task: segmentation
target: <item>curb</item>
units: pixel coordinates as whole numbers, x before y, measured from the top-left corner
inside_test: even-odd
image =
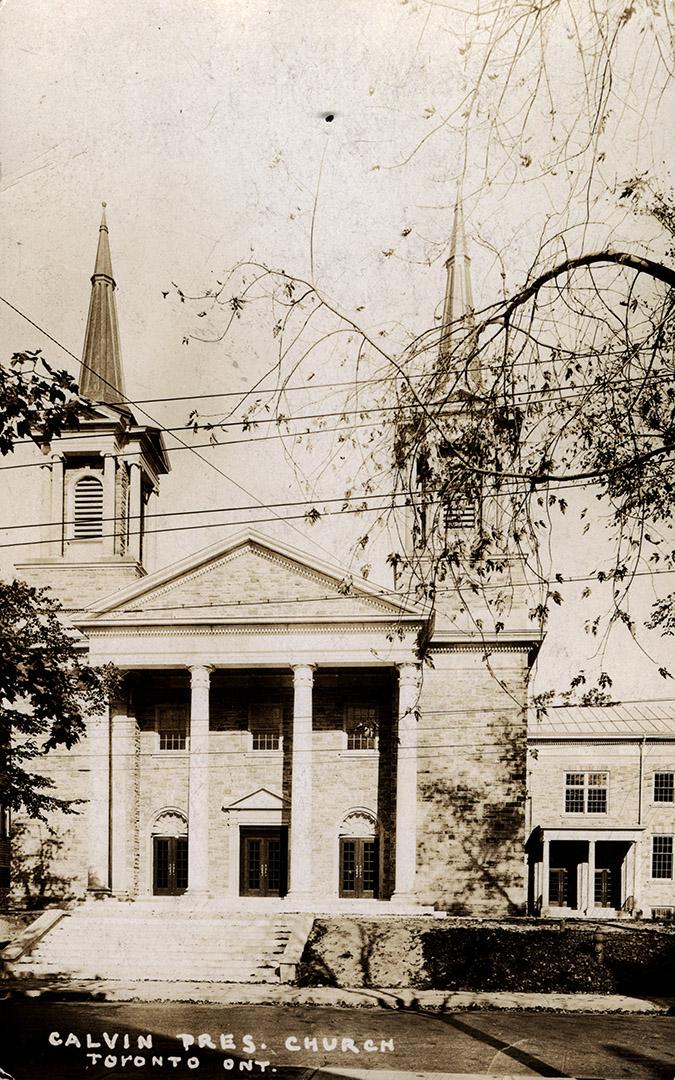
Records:
[[[205,1003],[232,1005],[343,1008],[362,1008],[433,1012],[474,1011],[478,1010],[602,1014],[612,1013],[675,1016],[675,998],[656,998],[646,999],[617,995],[577,994],[541,994],[498,992],[475,993],[426,990],[418,991],[410,988],[342,989],[330,987],[300,988],[285,984],[251,984],[188,982],[141,982],[79,981],[34,983],[8,980],[0,985],[2,999],[26,998],[47,1001],[74,1002],[78,1001],[132,1003],[150,1002]]]

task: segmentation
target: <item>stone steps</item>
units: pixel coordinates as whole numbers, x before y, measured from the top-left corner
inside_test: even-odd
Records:
[[[8,970],[17,978],[61,977],[75,979],[236,982],[279,982],[279,965],[294,928],[293,916],[248,916],[164,911],[133,910],[133,905],[115,905],[103,910],[98,908],[95,913],[85,907],[69,912],[42,938],[31,952],[12,962]]]

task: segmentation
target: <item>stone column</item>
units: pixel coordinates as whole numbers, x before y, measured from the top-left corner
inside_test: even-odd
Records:
[[[290,838],[290,884],[289,895],[293,898],[308,897],[312,889],[312,709],[313,665],[294,665],[294,706],[293,719]]]
[[[545,835],[542,843],[541,886],[541,908],[540,915],[548,914],[549,902],[550,864],[550,841]]]
[[[109,847],[110,833],[110,717],[107,711],[100,715],[89,718],[87,725],[87,741],[89,753],[88,855],[88,890],[96,893],[109,891],[110,883]]]
[[[116,464],[115,457],[111,454],[103,454],[103,461],[104,466],[103,481],[103,550],[108,555],[113,555],[115,550],[115,538],[116,524],[115,520],[116,486]]]
[[[413,903],[416,899],[415,893],[417,850],[417,711],[420,681],[420,667],[414,663],[399,664],[398,744],[396,782],[396,844],[395,889],[392,900]]]
[[[112,796],[111,819],[111,850],[112,872],[111,888],[114,894],[126,896],[133,892],[134,800],[134,768],[136,744],[136,724],[135,717],[127,715],[126,703],[120,700],[113,703],[111,710],[111,776]]]
[[[587,884],[586,905],[586,913],[590,913],[595,907],[595,857],[596,853],[595,850],[596,840],[588,840]]]
[[[209,854],[208,850],[209,830],[209,707],[210,669],[207,665],[191,666],[191,697],[189,759],[188,820],[188,893],[204,895],[208,890]]]
[[[128,503],[129,525],[129,539],[128,546],[129,554],[140,563],[142,555],[142,519],[141,515],[142,505],[141,469],[139,463],[132,460],[129,464],[129,482]]]
[[[631,884],[634,904],[633,905],[633,913],[636,914],[642,911],[641,880],[641,874],[640,870],[641,862],[641,846],[639,838],[631,844],[630,852],[632,852],[632,867]]]
[[[64,499],[65,460],[63,455],[54,453],[51,457],[51,487],[50,510],[50,520],[54,523],[53,529],[48,530],[52,539],[51,554],[55,557],[59,557],[63,554],[64,526],[66,515]]]

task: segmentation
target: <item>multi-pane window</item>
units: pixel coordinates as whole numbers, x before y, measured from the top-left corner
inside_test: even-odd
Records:
[[[378,718],[378,706],[358,704],[360,705],[347,705],[345,713],[345,728],[347,735],[347,750],[372,750],[377,748]]]
[[[603,814],[607,812],[607,796],[608,774],[604,772],[582,773],[566,773],[565,798],[565,813],[576,813]]]
[[[675,800],[675,773],[671,772],[659,772],[654,774],[653,801],[661,803],[673,803]]]
[[[256,751],[273,750],[278,750],[280,745],[282,726],[282,707],[278,705],[273,705],[266,703],[255,703],[250,706],[249,722],[252,739],[252,749]]]
[[[652,878],[657,879],[673,879],[673,835],[655,835],[652,839]]]
[[[73,507],[73,535],[75,539],[95,539],[103,536],[103,485],[99,477],[93,476],[83,476],[74,486]]]
[[[167,705],[165,706],[157,706],[157,729],[159,733],[159,749],[163,751],[174,750],[185,750],[188,724],[186,707]]]
[[[549,906],[566,907],[568,904],[568,872],[567,868],[549,868]]]
[[[614,902],[613,873],[611,868],[596,868],[594,875],[594,906],[599,907],[614,907]]]

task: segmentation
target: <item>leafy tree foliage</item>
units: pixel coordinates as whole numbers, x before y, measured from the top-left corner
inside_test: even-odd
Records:
[[[13,450],[17,440],[27,437],[46,442],[53,436],[59,434],[65,425],[74,425],[77,421],[78,388],[75,380],[66,370],[54,370],[41,355],[40,350],[14,353],[8,365],[0,367],[0,454],[5,455]]]
[[[432,600],[439,582],[493,589],[496,580],[509,584],[500,554],[511,552],[525,561],[530,577],[542,587],[530,615],[544,626],[552,604],[560,604],[566,553],[547,551],[547,538],[570,508],[578,518],[577,536],[582,540],[591,528],[591,517],[603,516],[603,554],[584,592],[590,597],[593,581],[611,587],[608,624],[619,622],[637,633],[627,600],[636,574],[651,572],[660,594],[649,625],[669,629],[675,597],[659,588],[659,572],[675,570],[675,554],[669,529],[675,507],[675,395],[673,355],[675,340],[675,266],[611,249],[564,260],[536,274],[516,294],[479,312],[468,312],[456,326],[431,331],[416,342],[405,359],[407,372],[415,365],[420,378],[405,384],[395,457],[402,489],[423,491],[416,505],[416,533],[431,569],[421,587]],[[654,196],[648,208],[675,238],[675,204],[662,196]],[[468,530],[456,527],[459,510],[468,506],[481,507],[479,527]],[[498,591],[485,596],[498,630],[502,600]],[[591,635],[599,634],[603,616],[595,614],[588,625]],[[641,184],[632,180],[623,197],[639,197]]]
[[[317,478],[342,459],[355,463],[344,489],[343,512],[363,516],[352,556],[359,573],[369,572],[375,534],[394,533],[389,559],[399,593],[407,581],[414,596],[452,619],[458,612],[480,632],[501,633],[513,608],[525,609],[542,630],[569,596],[590,601],[582,616],[600,663],[613,627],[622,626],[644,650],[641,578],[657,593],[647,625],[661,633],[673,633],[675,596],[667,590],[675,558],[669,525],[673,507],[673,205],[665,163],[673,81],[672,13],[664,0],[603,0],[588,6],[569,0],[499,0],[489,5],[467,2],[406,6],[406,17],[419,28],[414,61],[426,73],[425,100],[405,116],[387,107],[381,138],[341,143],[360,164],[362,178],[396,174],[409,185],[413,169],[424,197],[410,203],[387,237],[375,227],[372,245],[358,245],[381,278],[382,314],[375,314],[360,262],[346,274],[343,250],[319,247],[321,236],[350,210],[326,199],[322,185],[334,151],[327,150],[305,203],[308,271],[293,275],[260,262],[241,262],[201,296],[176,288],[179,302],[198,304],[190,342],[235,340],[258,303],[271,306],[271,364],[240,404],[243,431],[276,431],[312,499]],[[415,287],[421,270],[447,258],[454,191],[460,190],[474,259],[473,286],[482,303],[447,326],[422,308],[425,331],[415,335],[404,273]],[[285,391],[338,362],[350,389],[322,415]],[[607,676],[589,691],[582,671],[571,687],[589,701],[606,699]],[[304,515],[318,535],[323,516],[336,511],[317,500]],[[219,420],[191,414],[190,424],[217,434]],[[412,537],[395,534],[406,505],[413,519]],[[301,451],[313,442],[323,456],[320,468]],[[335,431],[332,457],[317,435]],[[276,396],[257,391],[268,379],[276,384]],[[223,434],[233,425],[230,414],[221,418]],[[390,302],[392,294],[403,298],[400,313]]]
[[[14,810],[22,809],[32,817],[44,819],[47,812],[58,809],[71,813],[76,807],[75,802],[52,794],[53,781],[38,770],[44,755],[56,747],[70,748],[80,739],[85,729],[85,718],[104,709],[115,679],[112,668],[94,668],[83,663],[77,638],[59,619],[60,604],[44,590],[36,589],[21,581],[0,584],[0,743],[1,747],[0,804]]]
[[[22,809],[31,817],[43,819],[50,810],[74,811],[77,803],[53,794],[53,781],[39,770],[39,763],[49,751],[57,747],[71,748],[84,733],[86,715],[103,710],[115,680],[113,668],[97,669],[84,664],[76,636],[60,620],[61,605],[44,590],[38,590],[19,580],[0,583],[0,806],[14,810]],[[41,443],[60,433],[64,426],[77,424],[78,385],[68,372],[55,370],[36,352],[15,353],[7,367],[0,366],[0,455],[12,452],[17,441],[28,436]]]

